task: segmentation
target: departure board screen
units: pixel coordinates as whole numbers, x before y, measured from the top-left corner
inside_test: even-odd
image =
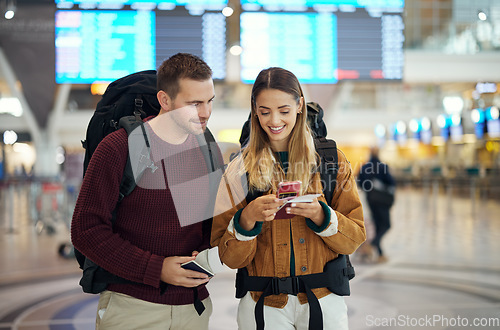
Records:
[[[207,8],[215,5],[220,6],[227,5],[227,0],[54,0],[56,4],[61,5],[83,4],[99,5],[100,4],[110,4],[131,5],[145,3],[153,4],[157,5],[170,4],[183,6],[190,5],[201,5]]]
[[[379,12],[372,8],[354,8],[344,11],[335,11],[315,12],[311,11],[297,12],[281,12],[249,11],[241,13],[240,26],[240,40],[243,51],[241,58],[241,80],[246,83],[252,83],[260,70],[273,66],[279,66],[290,70],[304,83],[335,83],[340,80],[402,80],[403,60],[404,25],[401,13],[396,12],[402,8],[379,8]]]
[[[376,8],[404,8],[404,0],[239,0],[244,10],[247,8],[254,8],[254,6],[259,6],[283,9],[287,10],[304,7],[325,6],[346,6],[362,8],[367,8],[371,7]]]
[[[185,12],[167,11],[157,11],[156,28],[156,68],[167,58],[179,52],[184,52],[196,55],[203,59],[212,69],[214,79],[224,79],[226,74],[226,24],[225,17],[219,12],[206,12],[202,15],[198,16],[192,16]]]
[[[115,10],[56,10],[55,44],[56,48],[56,83],[89,84],[95,82],[109,82],[137,71],[155,69],[167,58],[179,52],[188,52],[203,58],[212,69],[214,79],[224,79],[226,74],[226,18],[219,12],[206,11],[200,15],[190,15],[187,10],[182,9],[153,11]]]
[[[336,17],[328,13],[304,13],[300,14],[282,13],[247,12],[241,14],[240,19],[241,32],[240,43],[244,50],[241,56],[241,81],[248,83],[252,83],[261,69],[273,66],[278,66],[290,70],[305,83],[333,83],[337,81],[334,74],[337,67]]]
[[[96,81],[112,81],[125,75],[142,70],[155,69],[155,17],[153,12],[137,11],[66,11],[62,10],[56,12],[56,36],[55,40],[56,50],[56,83],[92,83]]]

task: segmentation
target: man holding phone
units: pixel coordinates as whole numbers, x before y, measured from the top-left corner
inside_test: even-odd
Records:
[[[118,203],[120,184],[127,159],[142,154],[133,151],[133,132],[128,136],[123,128],[106,136],[101,142],[92,156],[84,178],[75,209],[71,229],[72,242],[77,249],[101,267],[126,281],[119,283],[110,283],[100,295],[96,319],[96,329],[208,329],[209,318],[212,312],[212,304],[205,284],[210,280],[207,274],[183,268],[181,264],[194,260],[198,252],[209,247],[211,218],[205,217],[205,209],[210,209],[210,199],[207,163],[202,152],[200,138],[205,130],[212,111],[212,102],[215,96],[211,70],[205,62],[194,55],[179,53],[164,61],[157,71],[158,89],[157,97],[161,108],[157,117],[147,118],[141,127],[149,142],[151,160],[155,165],[143,173],[134,190]],[[189,190],[182,184],[196,180],[195,195]],[[176,199],[192,202],[197,205],[187,209],[181,204],[176,203]],[[141,131],[138,141],[145,141]],[[181,218],[181,212],[190,212]],[[116,217],[113,223],[113,213]]]

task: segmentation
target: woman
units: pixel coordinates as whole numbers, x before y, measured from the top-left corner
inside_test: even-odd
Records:
[[[324,329],[347,329],[347,310],[343,297],[333,294],[327,287],[317,287],[308,291],[300,280],[305,275],[323,273],[325,265],[342,254],[352,254],[365,239],[361,205],[349,164],[342,153],[338,152],[339,162],[337,182],[332,201],[326,201],[323,195],[308,203],[292,203],[285,206],[287,213],[294,215],[291,219],[275,219],[275,214],[283,202],[276,198],[278,184],[283,181],[301,181],[300,195],[322,193],[322,184],[317,170],[319,161],[310,129],[307,124],[306,104],[300,84],[294,74],[281,68],[270,68],[260,72],[253,86],[251,98],[251,128],[249,142],[240,155],[229,164],[218,194],[212,233],[212,246],[218,246],[222,262],[234,269],[245,268],[237,277],[237,290],[242,296],[238,310],[238,329],[263,329],[265,323],[267,329],[306,329],[319,320]],[[256,281],[266,283],[261,290],[251,290],[245,294],[245,288],[238,287],[242,278],[248,278],[247,274]],[[309,320],[309,307],[311,307],[311,320]]]

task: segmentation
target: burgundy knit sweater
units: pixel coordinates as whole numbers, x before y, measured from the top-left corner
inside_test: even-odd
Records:
[[[124,129],[120,129],[104,138],[94,153],[87,169],[76,205],[71,226],[71,237],[75,248],[99,265],[110,272],[139,284],[109,284],[108,290],[122,293],[150,302],[172,305],[190,304],[194,302],[192,289],[170,285],[163,294],[160,288],[160,274],[164,258],[168,256],[191,256],[193,250],[200,251],[209,247],[210,227],[204,233],[202,222],[184,226],[180,224],[170,190],[168,186],[167,177],[183,182],[193,179],[193,175],[201,177],[208,172],[201,152],[176,153],[175,147],[163,141],[148,129],[154,160],[158,168],[154,173],[147,169],[133,192],[122,200],[118,209],[115,224],[111,224],[112,213],[118,200],[119,188],[128,154],[128,138]],[[203,194],[199,196],[184,196],[194,204],[199,205],[206,203]],[[204,285],[198,288],[199,299],[204,300],[208,296],[208,292]],[[196,143],[196,137],[190,136],[182,146],[189,148]],[[174,157],[168,157],[173,150]]]

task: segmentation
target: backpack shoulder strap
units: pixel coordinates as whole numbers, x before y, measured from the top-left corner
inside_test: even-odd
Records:
[[[320,157],[320,164],[319,169],[321,177],[323,188],[323,192],[328,203],[330,203],[333,197],[333,193],[335,189],[336,185],[336,180],[338,169],[338,159],[337,146],[335,140],[327,139],[323,137],[319,138],[315,138],[314,140],[316,151]]]
[[[120,127],[125,128],[128,137],[136,128],[141,127],[143,137],[146,145],[146,149],[142,151],[143,154],[139,156],[139,160],[144,160],[146,163],[139,167],[139,172],[135,177],[133,170],[132,163],[129,155],[124,171],[120,186],[120,194],[118,202],[120,202],[124,197],[128,195],[134,190],[139,179],[146,168],[151,168],[154,172],[154,164],[150,157],[150,146],[148,137],[140,113],[134,112],[135,115],[122,117],[119,122]]]
[[[214,137],[210,130],[207,128],[203,134],[204,135],[197,135],[196,137],[201,150],[208,168],[209,172],[212,172],[218,169],[223,167],[223,160],[219,158],[219,154],[216,149],[217,145]]]
[[[338,169],[338,152],[336,142],[333,140],[322,137],[314,139],[316,150],[320,157],[321,163],[319,168],[323,187],[323,192],[328,203],[331,203],[336,185]],[[344,271],[345,275],[351,280],[355,275],[355,271],[350,260],[349,255],[345,255],[346,259],[346,267]]]

